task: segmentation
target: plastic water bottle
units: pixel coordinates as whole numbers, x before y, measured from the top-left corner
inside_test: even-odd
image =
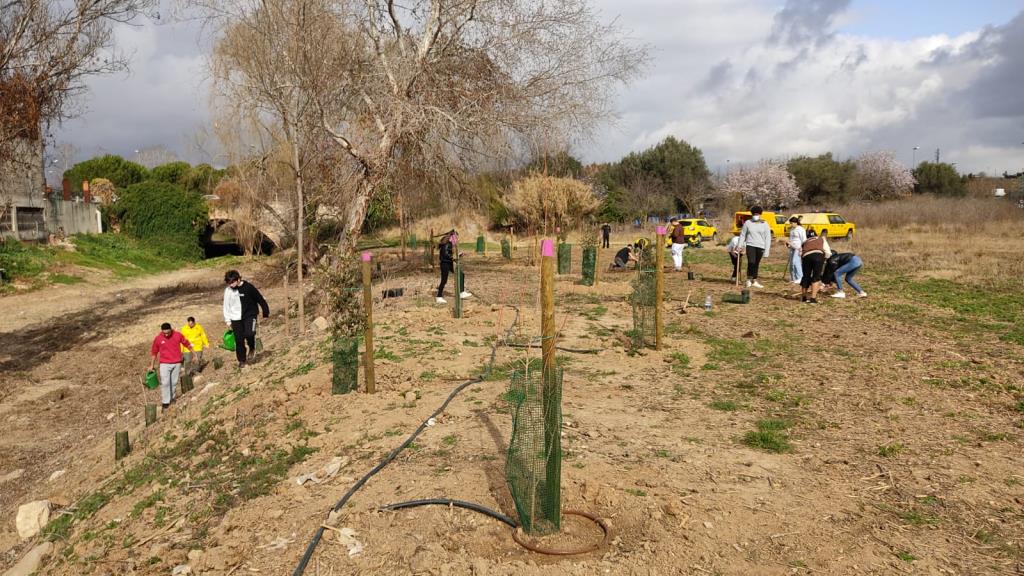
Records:
[[[704,305],[705,312],[706,311],[711,311],[712,309],[712,296],[708,293],[705,298]]]

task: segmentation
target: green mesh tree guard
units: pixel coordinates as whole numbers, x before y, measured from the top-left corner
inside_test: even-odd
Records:
[[[640,253],[636,276],[632,283],[633,291],[630,296],[633,316],[633,328],[629,333],[634,350],[655,345],[656,339],[655,306],[656,298],[656,265],[654,251],[655,247],[649,245]]]
[[[485,254],[486,244],[485,238],[483,235],[479,235],[476,240],[476,253],[481,254]]]
[[[335,338],[332,343],[332,394],[345,394],[358,388],[359,339],[354,337],[347,337],[343,338]]]
[[[417,249],[418,247],[418,241],[417,236],[415,233],[411,233],[409,237],[409,247],[412,249]]]
[[[557,251],[557,273],[561,275],[564,274],[569,274],[571,270],[571,244],[565,243],[559,243]]]
[[[501,242],[501,253],[503,258],[507,260],[511,260],[511,246],[509,240],[503,239]]]
[[[562,368],[558,367],[545,371],[537,362],[522,370],[512,372],[509,388],[505,396],[511,407],[513,428],[506,463],[506,476],[523,530],[529,534],[550,534],[560,530],[561,412]]]
[[[581,284],[588,286],[593,286],[595,279],[597,256],[597,248],[594,246],[583,246],[581,263],[582,271],[582,277]]]

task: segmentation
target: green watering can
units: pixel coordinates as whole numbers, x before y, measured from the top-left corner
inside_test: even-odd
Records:
[[[233,330],[229,330],[224,333],[222,343],[223,348],[230,351],[234,351],[236,347],[236,343],[235,336]]]
[[[156,389],[160,386],[159,378],[157,374],[154,370],[148,370],[145,375],[143,382],[144,386],[149,389]]]

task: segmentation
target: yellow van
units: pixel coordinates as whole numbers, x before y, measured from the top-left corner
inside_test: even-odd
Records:
[[[825,236],[829,238],[844,238],[848,240],[853,238],[856,229],[854,223],[846,221],[841,215],[834,213],[812,213],[794,214],[793,216],[800,218],[802,226],[808,231],[814,230],[819,236]],[[786,232],[788,234],[789,225]]]
[[[782,214],[766,211],[762,213],[762,218],[769,224],[773,237],[784,237],[786,234],[786,224],[788,217]],[[752,216],[748,210],[734,213],[734,221],[732,230],[733,234],[739,234],[744,223]]]

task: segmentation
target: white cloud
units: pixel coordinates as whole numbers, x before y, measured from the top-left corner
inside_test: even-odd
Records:
[[[849,157],[867,150],[894,150],[900,160],[909,163],[912,146],[920,146],[919,160],[943,148],[943,157],[967,171],[1024,169],[1024,58],[1024,14],[1004,25],[955,36],[938,35],[900,41],[835,33],[834,26],[871,15],[849,11],[842,0],[789,0],[796,7],[780,17],[780,3],[767,0],[597,0],[594,5],[606,19],[617,19],[636,41],[650,46],[652,61],[644,77],[622,91],[618,99],[619,119],[593,142],[581,144],[578,151],[588,161],[616,160],[628,152],[652,145],[671,134],[703,149],[712,170],[726,163],[753,162],[765,157],[831,152]],[[58,130],[57,141],[73,141],[85,157],[104,151],[130,156],[134,149],[162,144],[190,160],[207,160],[190,151],[186,142],[210,117],[207,75],[197,27],[179,23],[161,26],[146,23],[138,27],[117,27],[117,43],[134,55],[132,74],[91,79],[85,115]],[[789,30],[798,25],[800,34],[786,36],[787,41],[769,42],[774,30]],[[798,9],[810,3],[816,12],[802,15]],[[815,21],[826,27],[815,33]]]
[[[652,51],[654,75],[625,90],[620,99],[623,116],[617,127],[623,137],[581,147],[587,159],[613,160],[629,151],[653,145],[670,134],[702,148],[712,169],[726,163],[753,162],[762,158],[830,152],[849,157],[871,149],[888,149],[909,165],[911,147],[944,148],[943,157],[967,171],[992,170],[993,166],[1013,167],[1022,150],[1020,140],[993,133],[963,97],[991,67],[1007,59],[993,52],[1017,31],[1008,25],[1004,29],[972,32],[953,37],[938,35],[902,41],[837,34],[826,28],[817,36],[802,28],[802,42],[770,42],[776,13],[761,4],[733,3],[718,8],[707,2],[678,2],[675,11],[698,23],[700,42],[675,41],[674,46],[687,45],[687,50]],[[662,38],[674,20],[653,17],[649,11],[632,9],[623,22],[640,38]],[[1021,127],[1024,122],[1024,100],[1015,104],[992,106],[1003,112],[1011,106],[1009,124]],[[1024,89],[1024,79],[1016,75],[1017,95]],[[705,13],[710,10],[729,17],[723,19]],[[848,13],[832,20],[842,22],[852,17]],[[736,34],[733,23],[742,21],[742,29]]]

